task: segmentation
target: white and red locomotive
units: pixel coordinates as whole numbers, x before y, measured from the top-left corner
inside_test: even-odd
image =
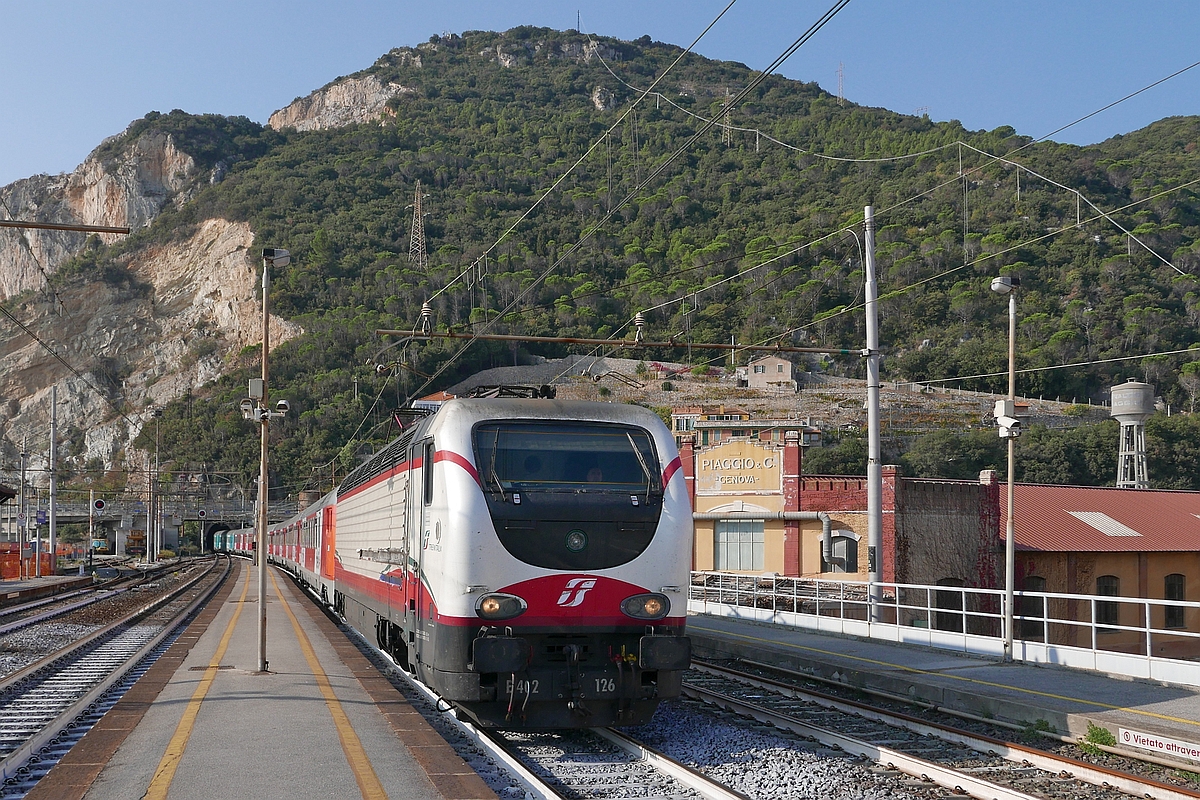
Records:
[[[691,508],[672,435],[656,414],[638,406],[543,399],[456,399],[420,421],[351,474],[334,492],[268,532],[268,557],[318,591],[323,600],[449,702],[485,726],[547,728],[641,724],[650,719],[660,700],[679,695],[682,673],[690,663],[690,643],[684,632],[692,537]],[[245,548],[244,531],[225,537]]]

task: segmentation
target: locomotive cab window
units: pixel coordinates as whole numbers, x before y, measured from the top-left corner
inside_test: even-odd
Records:
[[[509,421],[478,424],[474,432],[474,448],[477,468],[497,537],[509,553],[523,562],[548,569],[571,570],[604,569],[627,563],[644,552],[653,540],[663,505],[661,466],[650,434],[640,427],[610,423]]]
[[[512,422],[479,425],[475,431],[476,456],[485,490],[493,493],[532,492],[608,492],[626,494],[662,494],[659,461],[648,432],[638,428],[597,423],[552,424]]]

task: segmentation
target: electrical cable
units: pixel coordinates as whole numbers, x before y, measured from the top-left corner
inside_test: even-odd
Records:
[[[641,183],[636,186],[616,205],[609,209],[605,216],[593,225],[549,267],[523,290],[514,299],[477,333],[484,333],[502,319],[597,232],[618,212],[627,205],[685,152],[689,151],[698,140],[712,128],[714,123],[710,122],[704,125],[678,149],[659,164]],[[835,4],[771,64],[765,71],[727,103],[727,109],[735,106],[765,80],[768,75],[818,32],[848,4],[851,0],[838,0]],[[414,394],[420,394],[460,357],[475,340],[468,340],[453,353]]]
[[[554,181],[552,185],[502,233],[500,237],[472,262],[470,266],[451,279],[447,284],[432,295],[427,302],[436,298],[475,268],[479,261],[483,260],[549,197],[566,178],[570,176],[603,142],[607,142],[609,135],[623,124],[626,118],[645,98],[681,61],[735,4],[738,0],[730,0],[723,10],[714,18],[686,49],[681,52],[678,56],[654,82],[648,90],[627,107],[612,126],[601,136],[596,139],[576,162]]]
[[[1134,97],[1184,73],[1200,65],[1200,61],[1197,61],[1171,74],[1137,90],[1107,105],[1032,141],[1025,146],[1046,140],[1051,136],[1055,135]]]
[[[1028,374],[1091,366],[1157,357],[1190,353],[1200,359],[1200,349],[1193,347],[1152,353],[1115,357],[1063,364],[1016,369],[1015,374]],[[1005,371],[964,376],[915,381],[922,384],[942,384],[976,379],[1007,376],[1009,372]]]
[[[45,282],[45,289],[53,298],[57,302],[60,309],[65,309],[65,305],[53,287],[49,275],[32,247],[24,230],[16,227],[16,232],[22,244],[34,262]],[[17,221],[4,198],[0,195],[0,205],[4,210],[9,220]]]
[[[968,267],[975,266],[985,261],[1021,248],[1059,235],[1077,226],[1069,225],[1046,233],[995,252],[986,254],[976,259],[879,296],[877,300],[881,302],[885,300],[900,296],[920,286],[945,277]],[[1187,188],[1200,183],[1199,178],[1148,196],[1115,209],[1112,213],[1118,213],[1158,198]],[[861,309],[864,304],[849,306],[821,320],[792,328],[783,332],[781,336],[810,327],[821,322]],[[1104,215],[1099,214],[1082,221],[1081,225],[1104,219]]]
[[[1005,157],[995,156],[963,142],[962,146],[980,154],[1022,170],[1052,185],[1074,194],[1102,217],[1165,264],[1173,269],[1181,275],[1188,275],[1148,245],[1126,228],[1097,206],[1079,190],[1070,188],[1047,177],[1025,166],[1009,160]]]
[[[677,103],[668,96],[654,91],[652,95],[688,116],[700,121],[714,125],[725,130],[751,133],[792,151],[826,160],[850,163],[886,163],[917,158],[953,147],[957,142],[953,142],[923,151],[892,156],[869,158],[859,158],[831,156],[784,142],[758,129],[731,125],[716,118],[708,118],[696,113]],[[620,77],[598,53],[597,58],[613,78],[633,91],[643,91]],[[722,117],[727,113],[726,108],[722,108]]]
[[[58,362],[95,393],[108,405],[112,408],[114,412],[131,426],[135,425],[134,421],[104,393],[99,389],[31,329],[14,316],[4,305],[0,303],[0,313],[7,318],[15,325],[28,335]]]

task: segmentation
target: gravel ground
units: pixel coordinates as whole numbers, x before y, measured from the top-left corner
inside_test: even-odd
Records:
[[[0,640],[0,676],[10,675],[50,654],[58,651],[71,642],[79,640],[101,627],[98,623],[90,625],[54,622],[50,622],[10,633]]]
[[[912,793],[903,789],[895,776],[877,774],[863,761],[827,749],[780,730],[711,710],[691,701],[676,701],[663,704],[650,724],[627,730],[636,738],[688,766],[700,770],[710,777],[757,800],[872,800],[879,798],[913,800],[931,796],[926,793]]]

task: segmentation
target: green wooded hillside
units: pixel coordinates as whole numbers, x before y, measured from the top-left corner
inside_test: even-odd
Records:
[[[181,237],[206,217],[248,221],[262,246],[288,247],[294,263],[273,277],[273,310],[300,323],[307,332],[272,356],[273,396],[288,397],[295,411],[275,429],[277,481],[289,490],[331,479],[388,436],[388,410],[483,367],[514,362],[509,348],[475,344],[427,387],[423,377],[441,369],[453,347],[439,343],[411,346],[401,355],[413,370],[379,378],[368,362],[382,345],[373,328],[411,328],[431,296],[437,328],[479,326],[528,289],[528,298],[490,330],[540,335],[627,336],[633,314],[647,309],[648,337],[749,342],[768,340],[862,348],[862,312],[838,313],[862,302],[864,276],[858,239],[841,228],[861,220],[864,204],[876,207],[884,378],[923,382],[1006,370],[1007,303],[987,289],[996,273],[1020,275],[1018,366],[1035,367],[1149,354],[1199,345],[1200,184],[1158,195],[1200,177],[1200,117],[1173,118],[1091,147],[1031,142],[1008,127],[986,132],[838,101],[814,85],[771,76],[725,118],[739,130],[713,130],[641,191],[634,188],[754,77],[746,66],[688,55],[610,136],[603,136],[638,92],[665,70],[681,49],[657,42],[598,39],[600,57],[583,58],[589,40],[573,32],[522,28],[433,38],[427,46],[391,51],[365,72],[404,87],[381,123],[310,132],[272,131],[242,118],[151,113],[126,135],[165,129],[205,168],[221,165],[225,176],[115,248],[94,250],[59,274],[120,282],[123,257],[150,242]],[[235,407],[258,356],[247,351],[227,378],[166,410],[162,449],[176,459],[254,474],[257,447]],[[1100,400],[1107,385],[1129,377],[1149,379],[1174,407],[1189,407],[1200,385],[1180,378],[1196,354],[1103,363],[1021,376],[1019,391],[1025,395]],[[428,271],[413,269],[407,251],[416,182],[426,191]],[[600,146],[486,258],[487,267],[439,292],[484,253],[597,140]],[[539,276],[632,191],[634,196],[557,270]],[[1081,193],[1115,220],[1101,219],[1072,193],[977,151],[1001,156]],[[861,377],[863,364],[847,357],[808,366]],[[1003,377],[958,382],[964,388],[1002,392]],[[680,359],[676,351],[646,357]]]

